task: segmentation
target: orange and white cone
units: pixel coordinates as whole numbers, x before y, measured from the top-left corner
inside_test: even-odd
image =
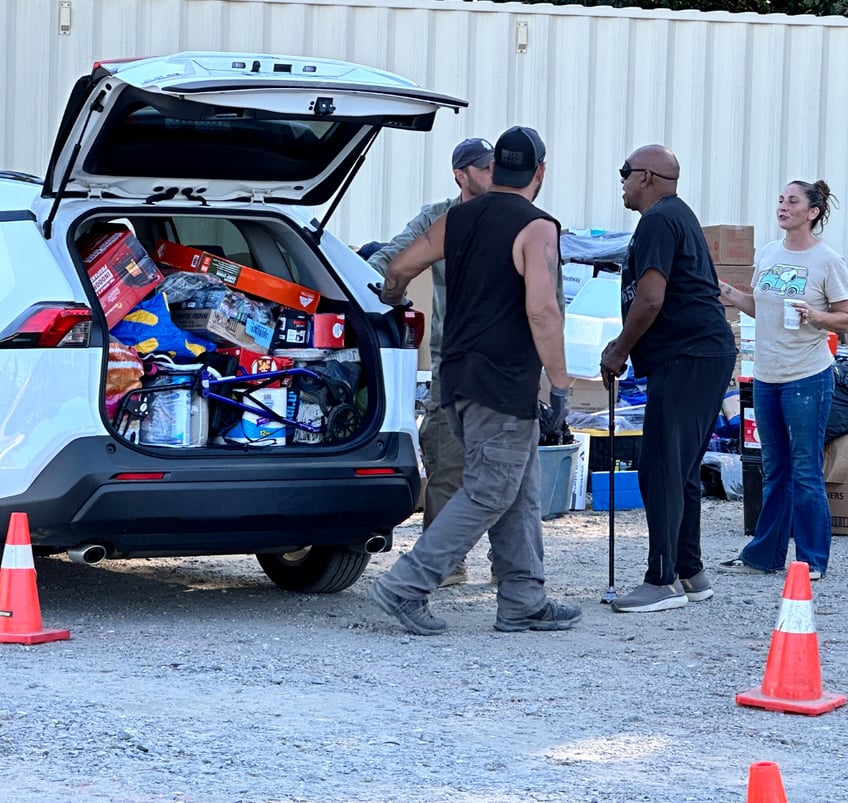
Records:
[[[33,644],[70,638],[69,630],[57,630],[43,629],[27,515],[15,512],[11,514],[0,570],[0,642],[7,643]]]
[[[752,763],[749,769],[749,779],[746,803],[787,803],[787,801],[778,765],[773,762],[764,761]]]
[[[815,715],[832,710],[846,703],[846,695],[823,691],[808,563],[795,561],[789,567],[778,618],[774,629],[762,686],[735,695],[737,704],[779,711]]]

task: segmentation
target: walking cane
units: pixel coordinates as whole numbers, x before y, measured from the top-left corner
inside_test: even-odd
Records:
[[[604,604],[609,604],[617,598],[614,580],[615,546],[615,461],[614,443],[615,421],[616,385],[615,376],[610,376],[608,401],[609,411],[608,421],[609,441],[609,569],[609,587],[600,601]]]

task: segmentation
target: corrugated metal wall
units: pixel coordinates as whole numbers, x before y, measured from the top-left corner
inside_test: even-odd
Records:
[[[94,59],[157,54],[188,49],[239,50],[330,57],[357,61],[404,74],[427,88],[468,98],[471,108],[457,116],[443,112],[432,134],[387,133],[375,148],[331,226],[350,244],[390,237],[425,202],[454,194],[449,158],[454,143],[469,135],[493,138],[512,123],[536,126],[548,144],[548,174],[539,203],[569,227],[631,230],[637,218],[622,208],[617,168],[635,146],[658,141],[674,149],[683,165],[680,193],[705,223],[753,223],[758,245],[778,235],[774,214],[777,194],[788,180],[826,178],[845,204],[833,214],[824,239],[848,253],[848,110],[843,87],[848,70],[848,19],[633,10],[430,0],[316,1],[298,3],[281,0],[70,0],[70,32],[59,34],[59,0],[4,0],[0,5],[5,80],[0,88],[4,124],[0,132],[0,167],[42,173],[67,92],[76,76],[88,71]],[[519,31],[526,31],[526,52],[519,52]]]

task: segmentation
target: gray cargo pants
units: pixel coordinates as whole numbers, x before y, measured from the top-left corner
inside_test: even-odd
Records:
[[[456,435],[465,447],[465,462],[462,485],[409,551],[400,557],[381,581],[387,590],[405,599],[422,599],[431,594],[488,529],[493,555],[493,571],[498,577],[498,611],[502,618],[520,618],[541,610],[547,602],[544,580],[540,494],[541,474],[538,453],[539,431],[538,422],[500,413],[468,400],[461,400],[445,408]]]
[[[423,520],[422,528],[426,530],[456,492],[461,487],[465,456],[463,446],[454,433],[452,423],[441,403],[440,382],[434,375],[430,387],[430,398],[425,404],[425,414],[419,429],[419,439],[427,481],[425,489]]]

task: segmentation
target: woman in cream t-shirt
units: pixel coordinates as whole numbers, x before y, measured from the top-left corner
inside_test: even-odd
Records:
[[[732,304],[755,319],[754,388],[754,412],[762,450],[763,478],[762,506],[753,537],[736,558],[718,564],[721,571],[754,574],[771,574],[785,568],[790,535],[795,539],[796,559],[808,563],[811,579],[820,579],[827,569],[830,551],[831,523],[822,470],[824,436],[834,388],[833,360],[827,341],[829,331],[848,331],[848,271],[844,258],[817,238],[828,218],[833,197],[826,182],[820,180],[812,184],[798,180],[786,185],[779,198],[777,217],[785,238],[768,243],[757,254],[752,295],[720,282],[720,289]]]

